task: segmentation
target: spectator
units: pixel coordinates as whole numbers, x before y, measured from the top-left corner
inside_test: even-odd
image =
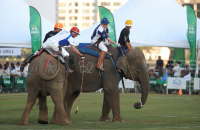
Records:
[[[9,62],[6,62],[6,64],[9,68]]]
[[[6,62],[7,67],[9,70],[9,74],[11,71],[10,63],[8,62]],[[12,64],[12,63],[11,62],[11,64]],[[5,66],[4,65],[4,67],[5,67]]]
[[[157,61],[156,62],[156,68],[154,69],[158,69],[160,77],[161,76],[163,75],[163,59],[162,61],[161,56],[159,56]]]
[[[181,76],[181,72],[182,68],[180,66],[180,62],[178,62],[180,61],[176,62],[176,66],[172,69],[173,74],[174,72],[174,77],[180,77]]]
[[[10,75],[17,76],[18,76],[20,75],[16,73],[16,70],[14,65],[11,65],[11,71]]]
[[[186,64],[185,69],[186,70],[188,71],[193,70],[188,64]]]
[[[25,76],[27,76],[28,72],[29,63],[28,65],[27,63],[24,69],[23,74]]]
[[[12,70],[12,66],[15,66],[14,63],[11,63],[10,68],[10,74]]]
[[[153,78],[158,79],[158,77],[155,73],[154,75],[154,71],[151,69],[149,73],[149,78]]]
[[[20,62],[17,62],[15,67],[16,73],[17,74],[20,76],[21,75],[20,66]]]
[[[3,67],[1,63],[0,65],[0,76],[4,75],[3,74]]]
[[[9,75],[10,73],[10,69],[9,69],[7,64],[4,64],[4,66],[3,70],[4,74],[5,74]]]
[[[174,67],[172,58],[170,57],[168,62],[166,66],[166,68],[171,69]]]

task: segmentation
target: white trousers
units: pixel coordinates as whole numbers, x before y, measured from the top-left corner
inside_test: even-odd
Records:
[[[105,43],[106,45],[110,44],[106,42],[101,41],[103,42],[100,42],[98,48],[102,51],[103,51],[107,52],[108,50],[106,46],[105,47]],[[93,41],[95,40],[90,41],[92,42],[93,45],[96,41],[97,40]],[[96,44],[96,46],[97,46],[97,45]]]
[[[42,44],[43,48],[50,48],[54,50],[55,51],[59,51],[58,45],[59,46],[58,42],[50,41],[45,42],[43,45]],[[68,56],[69,56],[69,54],[62,46],[62,55],[63,57]]]

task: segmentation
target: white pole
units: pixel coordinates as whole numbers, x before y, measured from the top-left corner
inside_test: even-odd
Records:
[[[122,93],[124,93],[124,88],[122,86]]]
[[[191,95],[191,80],[189,80],[189,95]],[[191,75],[191,71],[189,74]]]
[[[199,42],[200,41],[196,41],[196,66],[195,77],[198,77],[198,52],[199,48],[198,50],[199,44],[198,46]]]

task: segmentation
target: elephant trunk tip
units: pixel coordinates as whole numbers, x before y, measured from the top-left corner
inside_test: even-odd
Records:
[[[139,102],[137,102],[134,104],[134,108],[136,109],[140,109],[145,106],[141,104],[143,103]]]

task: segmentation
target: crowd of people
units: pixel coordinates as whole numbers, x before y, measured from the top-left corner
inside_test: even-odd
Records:
[[[191,69],[187,63],[183,69],[180,65],[181,65],[181,62],[179,61],[176,62],[174,66],[174,64],[173,59],[170,57],[167,63],[166,68],[168,71],[168,73],[175,77],[181,77],[181,73],[183,70],[190,71],[192,70],[192,67]],[[159,56],[157,62],[156,60],[156,65],[155,70],[151,69],[149,74],[150,76],[154,76],[157,80],[158,76],[163,76],[164,70],[164,63],[162,59],[161,60],[161,56]],[[157,74],[157,75],[155,74],[156,72]]]
[[[0,76],[5,75],[22,76],[21,75],[27,76],[28,70],[28,63],[27,65],[24,69],[22,73],[20,70],[20,62],[15,63],[17,64],[12,63],[10,64],[9,62],[5,62],[7,63],[3,65],[0,63]]]

